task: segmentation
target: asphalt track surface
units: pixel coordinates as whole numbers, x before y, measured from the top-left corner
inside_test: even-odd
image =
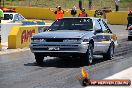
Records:
[[[83,88],[80,84],[78,80],[79,77],[81,77],[81,67],[83,67],[84,65],[85,70],[89,72],[89,75],[91,79],[103,79],[114,74],[132,66],[132,49],[131,44],[132,46],[132,41],[128,41],[127,39],[127,35],[126,26],[120,25],[109,25],[113,32],[118,35],[118,41],[119,45],[116,51],[115,50],[115,55],[113,60],[109,60],[105,61],[100,57],[95,57],[95,59],[93,65],[86,66],[82,60],[77,58],[72,58],[74,59],[68,58],[59,58],[47,57],[44,61],[44,62],[41,66],[37,66],[34,59],[34,55],[28,50],[24,52],[8,54],[9,55],[1,55],[0,58],[0,88]]]

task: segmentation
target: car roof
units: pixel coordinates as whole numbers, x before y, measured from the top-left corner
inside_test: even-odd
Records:
[[[14,14],[14,15],[19,13],[9,12],[4,12],[4,14]]]
[[[96,19],[102,19],[102,18],[90,17],[63,17],[66,18],[77,18],[77,19],[81,18],[85,18]]]

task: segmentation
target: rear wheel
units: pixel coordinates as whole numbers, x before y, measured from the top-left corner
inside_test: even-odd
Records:
[[[38,65],[41,65],[43,63],[44,57],[44,56],[38,53],[33,54],[35,55],[35,59]]]
[[[93,60],[93,48],[92,44],[89,44],[88,49],[85,55],[85,59],[86,63],[91,64],[92,64]]]
[[[104,54],[103,57],[105,60],[109,60],[113,59],[114,53],[114,45],[115,44],[111,43],[107,52],[107,53]]]

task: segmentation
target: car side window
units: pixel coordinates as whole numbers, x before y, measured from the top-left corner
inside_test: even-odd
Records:
[[[103,31],[106,31],[107,29],[103,22],[102,21],[102,20],[99,21],[101,25]]]
[[[95,30],[102,30],[101,23],[100,25],[99,20],[95,20]]]
[[[15,14],[14,19],[14,21],[18,21],[19,19],[18,14]]]
[[[24,17],[19,14],[18,15],[20,21],[24,20]]]
[[[112,32],[105,22],[102,20],[103,25],[104,25],[107,30],[106,29],[107,33],[112,33]]]

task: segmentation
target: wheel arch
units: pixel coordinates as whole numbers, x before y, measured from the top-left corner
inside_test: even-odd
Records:
[[[90,45],[91,43],[94,49],[94,40],[92,38],[89,42]]]

